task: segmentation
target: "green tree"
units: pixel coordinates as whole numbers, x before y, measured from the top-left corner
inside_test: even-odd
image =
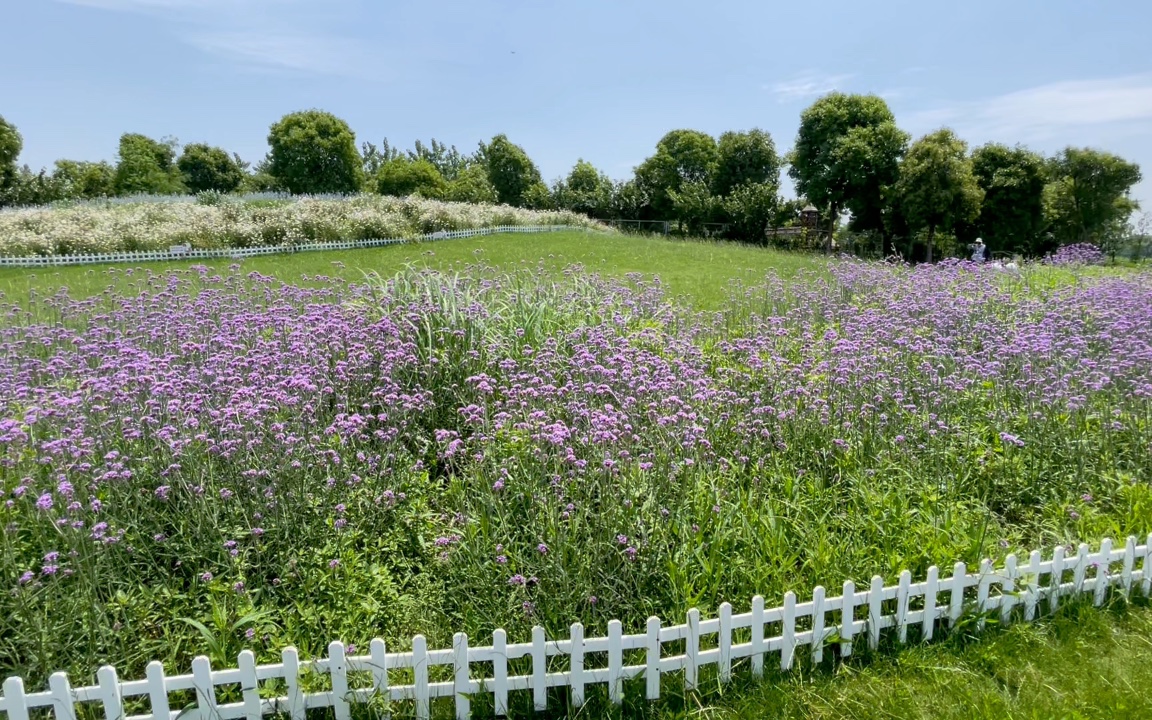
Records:
[[[980,188],[973,172],[972,161],[967,155],[967,145],[948,129],[943,129],[917,140],[910,148],[900,168],[900,176],[895,188],[900,209],[913,233],[922,229],[927,231],[927,261],[932,262],[936,236],[939,231],[950,232],[956,223],[974,220],[979,213],[984,192]]]
[[[210,191],[225,193],[234,192],[245,178],[240,159],[230,155],[223,149],[200,143],[196,143],[185,146],[177,164],[187,188],[194,193]]]
[[[990,250],[1037,255],[1044,226],[1043,199],[1047,176],[1044,158],[1020,146],[1014,147],[994,143],[985,145],[973,151],[971,160],[975,177],[984,194],[980,212],[975,224],[977,231]]]
[[[7,186],[0,195],[0,205],[28,206],[49,204],[65,197],[63,184],[42,168],[39,172],[33,172],[28,165],[18,168]]]
[[[1044,193],[1045,213],[1055,240],[1060,244],[1087,242],[1102,244],[1108,237],[1116,235],[1122,225],[1139,206],[1129,195],[1131,188],[1142,180],[1139,166],[1111,153],[1085,148],[1068,147],[1050,162],[1050,182]]]
[[[176,141],[171,139],[158,141],[138,133],[126,133],[120,137],[118,159],[115,176],[115,191],[119,195],[154,194],[161,195],[181,193],[185,191],[180,171],[176,164]]]
[[[470,159],[461,154],[455,146],[447,146],[433,138],[428,145],[424,145],[420,140],[416,140],[414,150],[408,152],[408,157],[413,160],[424,160],[432,164],[446,181],[453,181],[470,163]]]
[[[318,110],[308,110],[288,114],[271,126],[268,138],[270,148],[268,171],[284,189],[295,194],[353,193],[361,189],[363,178],[363,163],[356,147],[355,135],[346,122],[329,113]]]
[[[605,219],[612,213],[613,184],[610,178],[587,161],[580,158],[567,177],[554,185],[553,194],[557,206],[593,217]]]
[[[766,231],[776,218],[780,202],[777,183],[772,182],[747,182],[736,186],[719,201],[726,218],[731,226],[730,235],[737,239],[750,242],[761,243],[766,242]]]
[[[725,196],[741,185],[767,185],[775,188],[779,187],[780,159],[770,134],[760,129],[753,129],[746,132],[725,132],[720,136],[717,148],[717,161],[712,180],[712,193],[718,196]]]
[[[835,92],[821,98],[803,112],[796,144],[788,159],[790,176],[795,182],[797,192],[819,207],[829,223],[827,239],[829,250],[832,233],[843,209],[851,209],[859,230],[880,227],[889,187],[899,178],[899,160],[906,148],[908,136],[896,127],[894,116],[884,100],[876,95],[847,94]]]
[[[107,162],[91,162],[62,159],[55,162],[53,176],[60,183],[63,197],[91,199],[115,195],[115,185],[116,169]]]
[[[718,151],[715,139],[705,133],[693,130],[680,129],[668,132],[657,144],[656,153],[636,168],[636,181],[646,192],[653,211],[663,219],[676,216],[677,208],[674,196],[680,193],[688,182],[700,184],[707,188],[711,184],[718,159]],[[682,212],[687,206],[682,198],[678,206]],[[688,191],[693,196],[699,195],[699,187]]]
[[[486,165],[480,164],[473,164],[461,171],[456,179],[448,183],[444,199],[457,202],[478,203],[497,203],[497,191],[489,179]]]
[[[503,204],[518,206],[524,206],[526,193],[534,186],[542,182],[540,173],[523,148],[513,143],[503,134],[498,134],[486,145],[481,148],[481,155],[486,165],[489,179],[496,192],[498,201]]]
[[[422,159],[412,160],[406,157],[398,157],[382,165],[376,176],[376,190],[379,194],[404,197],[416,193],[429,198],[441,198],[447,193],[448,185],[435,166],[429,161]]]
[[[635,220],[651,220],[653,214],[650,197],[646,188],[634,179],[615,183],[612,190],[609,213],[612,219]]]
[[[22,151],[23,143],[22,137],[14,125],[8,122],[0,115],[0,203],[3,203],[3,195],[7,189],[11,187],[16,180],[17,174],[17,159]]]

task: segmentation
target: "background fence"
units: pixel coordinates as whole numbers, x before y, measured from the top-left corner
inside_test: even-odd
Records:
[[[135,262],[222,258],[239,259],[256,256],[300,252],[372,248],[412,242],[412,239],[390,238],[259,246],[240,248],[196,249],[186,246],[174,246],[165,250],[147,251],[130,251],[95,254],[79,254],[44,256],[6,257],[0,255],[0,267],[45,267]],[[541,226],[499,226],[448,231],[440,231],[420,236],[415,240],[423,241],[462,238],[505,233],[542,233],[573,230],[588,230],[582,227],[565,225],[545,225]]]
[[[891,587],[875,576],[865,591],[846,581],[839,596],[830,597],[818,586],[804,603],[788,592],[782,606],[766,609],[763,597],[753,597],[750,611],[735,615],[730,604],[720,605],[717,618],[703,619],[696,609],[688,611],[685,623],[666,627],[655,616],[648,619],[645,633],[624,635],[619,620],[608,623],[608,636],[585,638],[582,624],[573,624],[567,639],[548,639],[543,628],[535,628],[529,643],[509,644],[504,630],[494,631],[491,646],[472,647],[466,634],[456,634],[450,649],[429,650],[424,636],[413,637],[410,651],[390,652],[382,639],[372,640],[367,654],[352,655],[342,642],[331,642],[326,659],[302,660],[294,648],[283,649],[279,663],[257,665],[251,650],[240,653],[236,669],[213,669],[207,656],[194,659],[191,674],[167,676],[160,662],[148,664],[145,680],[121,681],[111,665],[99,669],[95,686],[73,688],[66,673],[52,674],[47,691],[27,693],[19,676],[4,681],[0,707],[9,720],[29,720],[30,708],[51,708],[57,720],[77,720],[77,703],[97,705],[85,717],[105,716],[108,720],[257,720],[273,713],[304,720],[309,709],[331,708],[337,720],[351,720],[351,703],[409,702],[416,718],[428,718],[435,699],[454,702],[456,718],[470,718],[472,697],[489,693],[496,715],[508,714],[510,692],[531,692],[536,711],[546,710],[548,688],[569,688],[572,705],[583,706],[589,685],[605,684],[610,702],[621,703],[624,680],[643,676],[648,700],[660,698],[662,676],[681,672],[685,689],[695,689],[701,668],[714,665],[722,683],[732,678],[734,662],[748,658],[752,676],[761,676],[768,659],[787,672],[804,649],[812,663],[821,662],[826,649],[849,657],[858,642],[876,650],[885,631],[900,644],[908,642],[910,631],[922,641],[931,641],[939,623],[952,627],[967,614],[980,630],[992,616],[1002,623],[1032,620],[1045,610],[1056,611],[1062,598],[1089,595],[1098,607],[1110,592],[1152,594],[1152,534],[1141,546],[1133,536],[1118,550],[1106,538],[1095,553],[1084,543],[1072,554],[1058,546],[1047,560],[1035,550],[1023,564],[1012,554],[998,570],[986,559],[973,574],[960,562],[945,579],[936,567],[929,568],[925,579],[915,583],[906,570]],[[173,710],[170,695],[194,692],[195,706]],[[239,687],[240,702],[218,702],[219,690]],[[126,698],[129,706],[149,709],[146,714],[126,715]]]

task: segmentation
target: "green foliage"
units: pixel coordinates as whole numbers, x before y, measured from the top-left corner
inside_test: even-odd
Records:
[[[270,147],[268,171],[285,190],[297,194],[352,193],[360,190],[363,177],[363,161],[357,151],[354,134],[346,122],[329,113],[317,110],[308,110],[288,114],[271,126],[268,138]]]
[[[797,192],[828,213],[829,222],[835,223],[842,209],[850,205],[854,216],[860,217],[860,229],[875,225],[881,214],[885,189],[897,181],[899,160],[906,147],[908,136],[896,127],[894,116],[884,100],[876,95],[852,95],[836,92],[819,99],[802,113],[799,132],[794,149],[789,155],[789,175],[795,182]]]
[[[779,187],[780,160],[770,134],[758,128],[746,132],[725,132],[721,134],[717,148],[717,160],[712,182],[712,192],[719,197],[727,195],[739,186],[748,185]]]
[[[448,184],[445,192],[444,199],[451,201],[473,203],[496,203],[498,199],[497,191],[489,179],[486,165],[476,164],[463,169],[456,178]]]
[[[245,193],[278,192],[285,189],[269,170],[269,158],[265,157],[252,168],[251,172],[245,174],[237,191]]]
[[[0,206],[5,204],[19,206],[46,205],[65,198],[65,188],[60,181],[43,169],[38,172],[34,172],[26,165],[19,168],[10,180],[6,189],[0,193]]]
[[[185,146],[177,165],[183,177],[184,184],[190,192],[197,193],[208,191],[227,193],[235,191],[241,184],[244,179],[243,165],[238,157],[231,156],[223,149],[205,144],[196,143]]]
[[[759,243],[766,242],[765,234],[768,227],[774,224],[780,211],[780,200],[776,183],[745,183],[732,188],[728,194],[719,201],[731,228],[730,234],[737,239]]]
[[[603,219],[612,215],[613,184],[609,177],[589,162],[580,159],[565,179],[556,183],[552,193],[557,206],[594,217]]]
[[[557,209],[556,198],[547,186],[542,182],[537,182],[532,185],[525,191],[522,201],[524,207],[537,210],[544,210]]]
[[[450,181],[455,180],[464,169],[475,160],[465,156],[454,146],[447,146],[433,138],[428,146],[416,139],[414,149],[407,154],[411,160],[423,160],[431,163],[445,180]]]
[[[1035,255],[1041,252],[1040,240],[1044,229],[1044,213],[1043,198],[1047,175],[1043,157],[1020,146],[1013,148],[1000,144],[989,144],[972,151],[973,172],[979,185],[985,194],[976,223],[977,231],[990,250]]]
[[[689,234],[698,236],[703,235],[705,223],[713,222],[719,208],[718,200],[712,195],[708,186],[704,181],[696,180],[682,182],[678,189],[668,191],[674,217],[685,226]]]
[[[651,196],[647,188],[641,183],[634,179],[620,182],[613,184],[609,213],[612,218],[631,220],[654,219],[646,216],[651,207]]]
[[[16,161],[19,156],[23,146],[22,136],[15,127],[0,116],[0,205],[4,205],[4,193],[15,181],[17,173]]]
[[[115,191],[119,195],[154,194],[159,195],[183,193],[185,189],[179,169],[176,164],[175,141],[157,141],[141,134],[127,133],[120,137],[118,159],[114,181]]]
[[[695,183],[710,187],[719,157],[716,141],[708,134],[693,130],[681,129],[669,132],[658,142],[655,154],[644,161],[636,170],[636,182],[644,190],[655,213],[662,218],[675,217],[676,209],[672,194],[681,192],[686,183]]]
[[[115,196],[116,168],[107,162],[97,162],[75,161],[63,159],[56,161],[53,176],[62,186],[63,197],[90,199]]]
[[[1139,206],[1129,195],[1130,189],[1143,178],[1138,166],[1110,153],[1086,148],[1069,147],[1052,159],[1049,167],[1051,180],[1044,193],[1045,213],[1056,241],[1061,245],[1082,242],[1104,244],[1121,233],[1124,222]]]
[[[376,174],[376,190],[379,194],[405,197],[417,193],[424,197],[435,198],[442,198],[448,190],[448,184],[433,164],[425,159],[412,160],[402,157],[398,157],[385,163]]]
[[[900,177],[895,189],[901,214],[905,217],[912,231],[927,229],[927,259],[931,263],[937,231],[950,232],[957,222],[974,220],[979,213],[984,193],[980,188],[973,172],[972,162],[967,156],[967,145],[950,130],[943,129],[917,140],[910,149],[901,166]]]
[[[487,169],[488,177],[500,203],[521,207],[525,205],[525,197],[530,188],[542,182],[540,173],[523,148],[513,143],[503,134],[498,134],[481,150]]]

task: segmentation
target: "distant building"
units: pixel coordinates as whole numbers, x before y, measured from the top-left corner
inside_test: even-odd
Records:
[[[819,228],[819,210],[809,202],[799,213],[798,223],[790,226],[774,228],[770,228],[767,232],[767,236],[770,242],[795,246],[810,246],[814,248],[820,246],[820,238],[822,234]]]

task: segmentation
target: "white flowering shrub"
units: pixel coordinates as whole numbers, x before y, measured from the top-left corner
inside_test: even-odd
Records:
[[[439,231],[507,225],[568,225],[608,231],[607,227],[573,212],[539,211],[502,206],[446,202],[425,199],[361,195],[342,198],[308,198],[276,202],[248,202],[228,199],[218,203],[165,203],[85,204],[61,208],[27,208],[0,213],[0,256],[54,255],[161,249],[186,243],[195,248],[211,249],[325,241],[412,237]]]

